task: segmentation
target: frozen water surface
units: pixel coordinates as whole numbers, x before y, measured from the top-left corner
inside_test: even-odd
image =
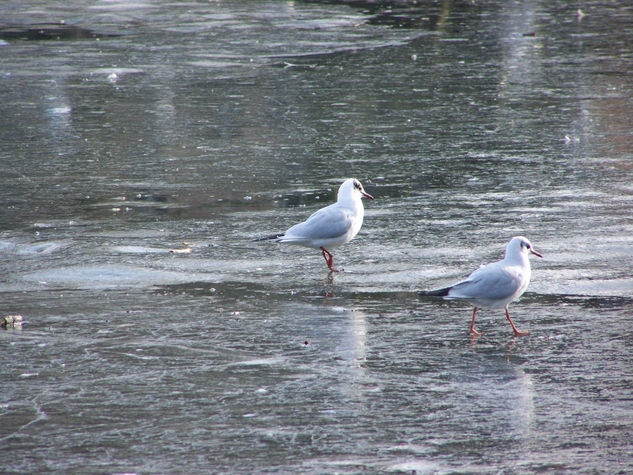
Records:
[[[378,7],[372,2],[7,2],[0,6],[0,315],[21,314],[23,326],[0,330],[3,366],[0,376],[0,465],[5,473],[413,473],[492,472],[515,473],[633,472],[633,217],[633,56],[631,46],[633,10],[624,2],[560,3],[456,2]],[[532,260],[533,280],[522,300],[510,307],[516,325],[531,335],[515,339],[502,311],[480,310],[478,340],[467,335],[471,309],[465,304],[418,298],[417,291],[446,285],[501,256],[510,236],[524,234],[545,257]],[[352,175],[377,199],[367,203],[364,227],[354,241],[334,250],[335,262],[346,271],[330,276],[319,252],[251,240],[284,230],[332,200],[341,180]]]

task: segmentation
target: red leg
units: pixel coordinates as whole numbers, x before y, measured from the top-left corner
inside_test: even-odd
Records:
[[[481,335],[481,333],[475,330],[474,326],[477,309],[477,307],[475,307],[473,313],[470,329],[470,332],[472,336],[477,336]]]
[[[507,305],[505,308],[506,316],[511,325],[515,335],[516,336],[528,335],[530,333],[528,332],[519,331],[515,326],[511,319],[509,313]]]
[[[322,254],[331,272],[339,272],[338,269],[337,269],[332,266],[333,264],[333,255],[323,247],[319,248],[322,250]]]

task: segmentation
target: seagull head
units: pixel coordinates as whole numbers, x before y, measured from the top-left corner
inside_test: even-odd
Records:
[[[351,178],[344,181],[340,187],[338,193],[338,199],[344,199],[350,198],[355,199],[357,195],[359,198],[364,197],[373,200],[374,198],[370,194],[366,193],[361,183],[356,179]]]
[[[533,248],[530,242],[526,237],[520,236],[515,236],[508,244],[506,250],[506,257],[513,257],[521,255],[530,253],[542,258],[544,256],[535,250]]]

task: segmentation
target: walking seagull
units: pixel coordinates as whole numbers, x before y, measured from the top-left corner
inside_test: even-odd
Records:
[[[337,202],[315,212],[305,221],[292,226],[284,233],[257,239],[257,241],[272,240],[277,242],[298,245],[311,248],[320,249],[328,267],[333,272],[339,272],[333,265],[333,256],[328,249],[344,244],[354,238],[362,226],[364,214],[364,209],[361,199],[363,197],[373,200],[372,196],[364,191],[362,184],[358,180],[350,178],[344,181],[338,191]]]
[[[516,336],[530,334],[518,330],[510,318],[508,307],[510,303],[520,298],[527,288],[530,281],[531,273],[529,258],[530,253],[542,258],[542,254],[534,250],[529,240],[523,236],[512,237],[506,248],[504,260],[485,265],[473,272],[467,279],[445,288],[420,293],[425,296],[440,296],[447,300],[458,299],[467,301],[475,306],[472,317],[470,332],[474,337],[481,334],[474,329],[476,312],[479,307],[499,308],[504,307],[507,318]]]

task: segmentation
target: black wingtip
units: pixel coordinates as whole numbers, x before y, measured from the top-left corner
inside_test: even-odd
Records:
[[[446,287],[444,288],[427,291],[421,291],[420,290],[419,295],[423,297],[443,297],[447,296],[451,288],[452,287]]]
[[[279,233],[281,234],[276,234],[267,236],[265,237],[254,239],[253,242],[262,241],[273,240],[278,239],[278,238],[283,236],[285,234],[283,233]]]

